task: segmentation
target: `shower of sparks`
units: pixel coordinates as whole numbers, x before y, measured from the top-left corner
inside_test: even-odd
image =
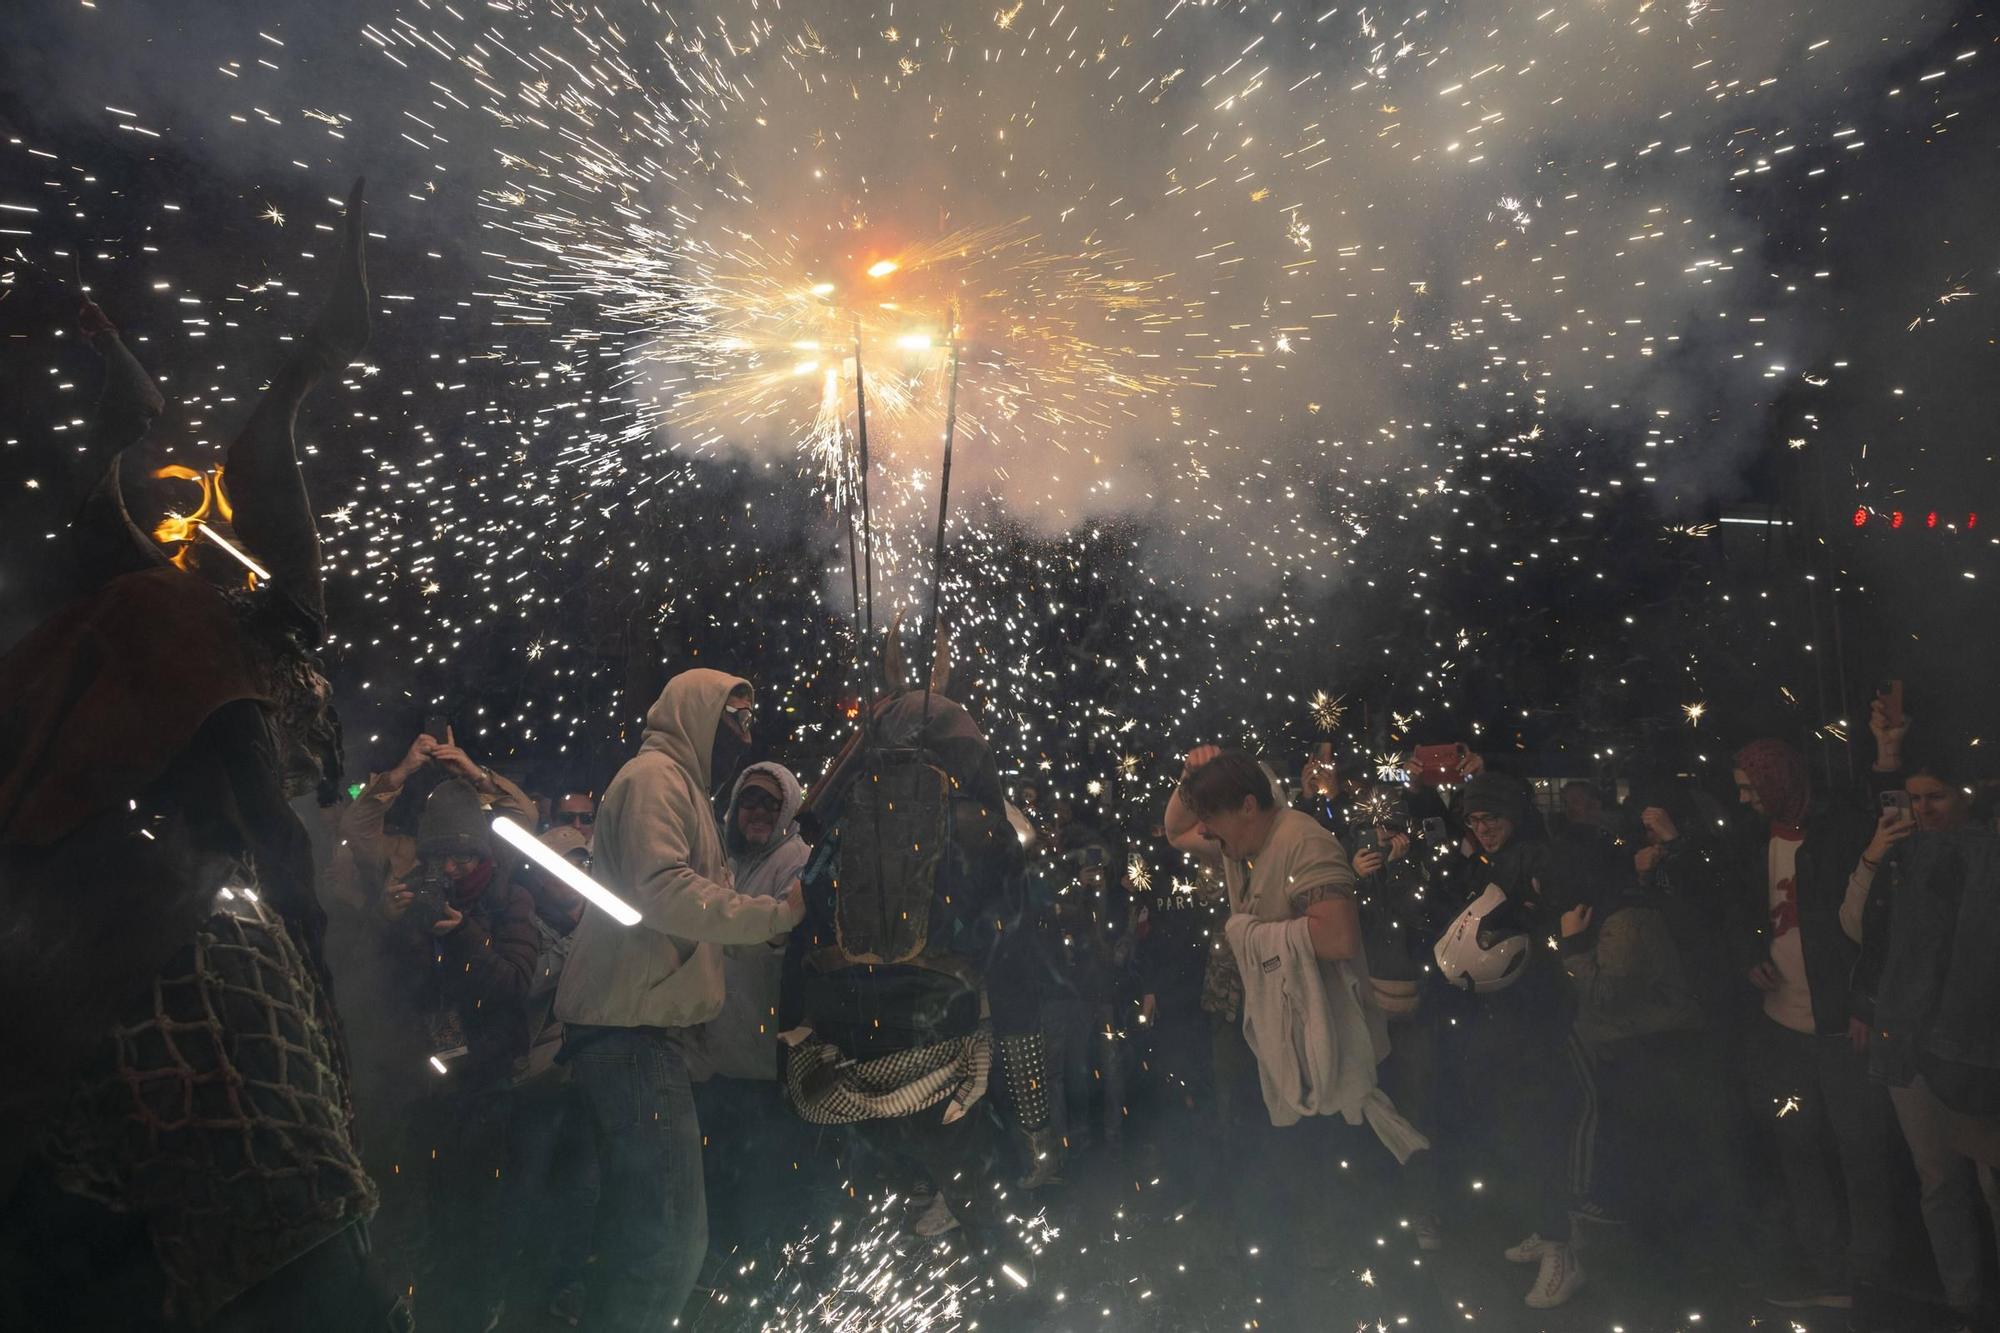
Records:
[[[1309,702],[1309,707],[1313,723],[1322,733],[1331,734],[1338,730],[1346,712],[1345,696],[1331,696],[1323,689],[1314,693]]]
[[[1945,306],[1957,301],[1969,298],[1975,294],[1969,289],[1962,286],[1954,286],[1935,298],[1933,304],[1937,306]],[[1906,325],[1906,331],[1913,331],[1933,317],[1927,313],[1920,313]]]
[[[1642,533],[1649,560],[1722,555],[1711,514],[1703,479],[1736,470],[1744,441],[1828,447],[1839,390],[1866,388],[1868,365],[1809,361],[1824,243],[1889,112],[1887,76],[1826,77],[1840,52],[1902,45],[1907,8],[1853,5],[1837,44],[1753,5],[1615,0],[1357,10],[1175,0],[921,4],[503,0],[473,6],[364,0],[355,45],[375,76],[345,89],[293,87],[310,76],[277,42],[223,50],[189,74],[229,117],[220,153],[258,164],[230,205],[269,246],[202,291],[172,265],[205,221],[164,195],[124,241],[74,245],[105,212],[91,161],[24,137],[8,143],[0,297],[114,262],[151,282],[156,304],[110,314],[159,333],[140,356],[175,373],[183,461],[208,467],[209,422],[257,389],[272,338],[296,334],[345,184],[328,155],[367,153],[380,182],[377,364],[351,366],[311,409],[328,583],[348,609],[326,651],[354,703],[451,692],[464,658],[503,656],[512,700],[459,728],[489,754],[604,754],[642,708],[616,664],[636,641],[662,661],[749,663],[802,757],[838,741],[834,701],[863,693],[846,525],[872,553],[877,625],[926,600],[954,347],[959,379],[944,607],[966,694],[1010,777],[1035,776],[1047,803],[1099,795],[1108,820],[1148,824],[1186,746],[1261,728],[1272,752],[1358,716],[1390,719],[1390,732],[1361,738],[1381,779],[1402,783],[1417,724],[1442,730],[1538,579],[1575,591],[1619,576],[1615,534]],[[900,1214],[877,1203],[844,1230],[819,1230],[788,1250],[773,1329],[955,1329],[1009,1276],[900,1236]],[[1591,680],[1621,690],[1623,604],[1598,624],[1564,620]],[[1903,309],[1953,335],[1938,310],[1975,294],[1932,270],[1876,320],[1891,340]],[[1763,663],[1799,676],[1797,610],[1772,588]],[[138,105],[100,113],[134,144],[182,133]],[[1174,863],[1135,854],[1127,878],[1196,898]],[[1769,403],[1801,395],[1828,416],[1770,427]],[[860,507],[859,383],[866,382],[870,515]],[[1786,247],[1785,202],[1812,219],[1812,246]],[[1893,93],[1898,110],[1953,84],[1930,75]],[[1485,590],[1476,608],[1449,593],[1452,573]],[[1707,703],[1657,705],[1699,728]],[[1707,666],[1687,688],[1724,704]]]

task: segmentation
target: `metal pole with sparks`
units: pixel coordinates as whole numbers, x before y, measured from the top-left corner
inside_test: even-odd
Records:
[[[950,343],[950,374],[941,471],[939,506],[933,560],[933,586],[930,610],[921,641],[928,656],[922,669],[929,675],[938,652],[937,639],[942,588],[946,571],[946,531],[956,415],[956,403],[960,357],[956,303],[949,308],[947,318]]]
[[[854,351],[856,367],[857,431],[860,471],[859,488],[862,510],[862,534],[866,599],[865,642],[872,641],[873,626],[872,613],[872,521],[869,499],[869,460],[866,409],[866,399],[859,319],[857,315],[854,322]]]

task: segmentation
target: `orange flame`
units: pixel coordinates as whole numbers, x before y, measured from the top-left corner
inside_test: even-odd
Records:
[[[168,511],[152,533],[156,540],[167,546],[180,546],[170,560],[175,567],[185,570],[190,569],[190,553],[197,538],[204,529],[204,522],[212,513],[225,522],[233,522],[233,507],[228,498],[223,482],[223,468],[219,466],[210,474],[176,464],[168,464],[153,473],[156,478],[196,482],[201,492],[199,504],[187,514]],[[255,573],[246,573],[247,583],[254,588],[256,581]]]

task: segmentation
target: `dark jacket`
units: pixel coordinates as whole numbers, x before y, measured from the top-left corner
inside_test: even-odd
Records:
[[[479,1089],[510,1075],[515,1059],[527,1055],[531,1037],[527,998],[536,974],[541,947],[532,895],[497,868],[493,878],[472,900],[452,903],[465,917],[460,927],[438,938],[409,918],[389,925],[388,946],[400,962],[400,985],[411,1021],[418,1026],[411,1036],[430,1045],[431,1051],[462,1042],[468,1053],[452,1063],[452,1080],[460,1089]],[[413,1065],[412,1077],[424,1072]]]
[[[1175,889],[1171,883],[1165,888],[1156,887],[1143,897],[1135,932],[1137,939],[1136,958],[1141,994],[1154,994],[1160,1022],[1198,1019],[1204,976],[1214,935],[1219,936],[1228,911],[1222,902]]]
[[[1856,985],[1862,1005],[1872,1000],[1870,1058],[1873,1075],[1899,1086],[1919,1075],[1944,1104],[1971,1116],[2000,1116],[2000,968],[1993,964],[2000,942],[2000,839],[1985,830],[1963,830],[1951,833],[1919,835],[1895,849],[1878,874],[1871,894]]]
[[[1816,804],[1807,814],[1795,866],[1799,929],[1816,1030],[1821,1035],[1846,1033],[1850,1017],[1850,982],[1859,951],[1839,924],[1839,910],[1850,875],[1870,838],[1870,824],[1861,813],[1838,804]],[[1746,839],[1738,858],[1743,868],[1736,931],[1739,976],[1769,957],[1771,923],[1768,908],[1769,830],[1760,824]]]
[[[1699,1028],[1704,1017],[1689,980],[1669,916],[1670,901],[1661,894],[1638,891],[1616,893],[1596,908],[1590,928],[1561,942],[1560,954],[1577,993],[1576,1033],[1586,1046],[1602,1054],[1615,1053],[1634,1039],[1662,1032]]]
[[[1447,915],[1452,915],[1477,898],[1487,884],[1497,885],[1509,901],[1488,918],[1494,926],[1525,931],[1529,939],[1527,972],[1512,986],[1451,1005],[1453,1015],[1462,1021],[1500,1022],[1545,1038],[1567,1033],[1574,1005],[1570,983],[1550,942],[1560,938],[1560,916],[1571,907],[1594,896],[1578,884],[1565,850],[1545,839],[1518,836],[1490,857],[1481,851],[1454,860]]]
[[[1356,899],[1370,976],[1374,981],[1417,982],[1434,971],[1432,948],[1454,915],[1441,896],[1433,890],[1424,866],[1425,848],[1413,840],[1408,852],[1400,859],[1388,861],[1386,847],[1381,850],[1386,862],[1376,874],[1357,877]],[[1360,844],[1343,839],[1351,858]]]
[[[1731,943],[1732,932],[1755,925],[1742,910],[1739,888],[1728,846],[1702,834],[1685,832],[1662,848],[1664,855],[1640,880],[1641,890],[1659,899],[1680,954],[1686,981],[1708,1025],[1737,1022],[1748,1007],[1751,995],[1743,980],[1748,964],[1737,966],[1740,950]]]

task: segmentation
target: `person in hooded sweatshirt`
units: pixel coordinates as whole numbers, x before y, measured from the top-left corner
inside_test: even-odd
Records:
[[[801,1201],[797,1173],[773,1174],[771,1160],[801,1160],[809,1155],[811,1134],[785,1106],[778,1090],[778,1004],[787,940],[728,946],[723,952],[724,1000],[721,1012],[701,1028],[699,1045],[688,1052],[701,1122],[705,1128],[712,1250],[726,1254],[760,1242],[777,1229],[774,1220]],[[734,784],[723,820],[723,839],[739,894],[778,896],[803,870],[811,851],[794,823],[804,795],[796,776],[778,763],[761,762],[745,768]]]
[[[794,822],[803,801],[803,789],[795,775],[778,763],[762,762],[748,766],[736,780],[724,819],[724,841],[738,893],[775,897],[801,875],[811,851]],[[783,939],[727,948],[724,955],[725,997],[722,1012],[704,1027],[704,1048],[711,1072],[726,1077],[772,1082],[778,1078],[776,1011],[785,951]]]
[[[711,803],[734,778],[750,748],[753,693],[748,680],[699,667],[672,677],[648,712],[640,752],[615,775],[601,802],[593,841],[594,877],[642,915],[629,929],[595,906],[580,921],[557,994],[556,1015],[565,1024],[563,1053],[581,1090],[603,1154],[600,1263],[588,1298],[592,1329],[656,1333],[678,1317],[698,1274],[708,1237],[701,1145],[687,1057],[692,1029],[717,1017],[724,1004],[724,946],[761,944],[788,933],[804,915],[796,878],[771,895],[738,892]]]

